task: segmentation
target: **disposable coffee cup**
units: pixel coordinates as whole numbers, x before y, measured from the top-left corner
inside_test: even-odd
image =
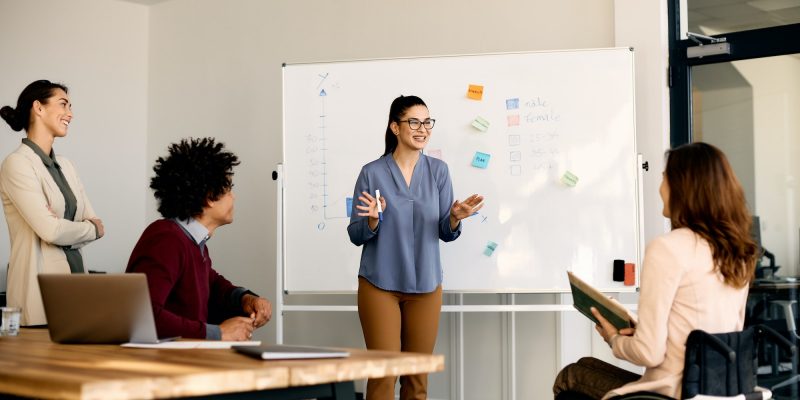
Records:
[[[1,316],[0,321],[0,336],[17,336],[19,333],[20,323],[21,309],[17,307],[0,307],[0,312]]]

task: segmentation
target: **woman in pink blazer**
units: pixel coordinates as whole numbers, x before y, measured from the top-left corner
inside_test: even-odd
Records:
[[[660,192],[664,205],[662,214],[671,221],[672,230],[649,243],[646,249],[642,271],[637,323],[635,327],[618,330],[593,309],[599,321],[596,330],[610,346],[615,357],[646,368],[643,375],[634,374],[588,356],[566,367],[559,373],[553,388],[556,399],[610,399],[616,396],[639,391],[653,392],[680,399],[686,339],[692,330],[699,329],[711,333],[739,331],[743,328],[745,308],[749,284],[754,274],[757,246],[750,234],[752,220],[747,208],[743,190],[723,153],[714,146],[699,142],[681,146],[668,151]]]

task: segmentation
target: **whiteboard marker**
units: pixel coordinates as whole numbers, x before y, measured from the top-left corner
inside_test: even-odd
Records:
[[[376,198],[379,221],[382,221],[383,219],[382,212],[382,208],[380,200],[380,190],[377,190],[376,188]]]

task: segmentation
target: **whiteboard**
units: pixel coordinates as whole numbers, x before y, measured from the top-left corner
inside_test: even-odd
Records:
[[[613,259],[622,259],[640,266],[641,234],[639,187],[640,166],[637,157],[635,134],[633,50],[626,48],[373,60],[284,65],[283,72],[283,161],[282,192],[280,204],[283,289],[289,293],[332,293],[356,291],[361,249],[350,242],[345,228],[349,224],[347,198],[353,196],[354,184],[362,166],[382,156],[390,103],[399,95],[418,95],[425,101],[436,124],[425,152],[448,163],[457,200],[476,192],[485,196],[485,205],[479,214],[463,221],[463,234],[454,242],[440,244],[445,290],[455,292],[533,293],[570,291],[565,271],[570,270],[598,288],[608,291],[629,291],[634,289],[612,280]],[[472,166],[477,151],[491,155],[486,169]],[[467,98],[469,85],[484,86],[481,100]],[[485,132],[472,126],[478,116],[489,123]],[[578,179],[572,187],[563,179],[568,172]],[[497,243],[493,252],[486,250],[490,242]]]

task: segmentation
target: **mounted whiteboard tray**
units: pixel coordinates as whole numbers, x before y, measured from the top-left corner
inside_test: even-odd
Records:
[[[637,287],[611,281],[614,258],[641,265],[642,232],[640,210],[640,161],[636,151],[635,132],[633,50],[626,48],[392,59],[284,65],[283,74],[284,151],[279,182],[279,240],[280,284],[285,293],[355,293],[361,249],[348,242],[347,198],[351,196],[360,167],[382,155],[389,105],[397,95],[417,95],[424,99],[437,122],[425,153],[442,158],[449,166],[456,198],[463,199],[473,193],[484,194],[486,204],[479,214],[463,221],[463,234],[454,242],[441,244],[445,292],[535,293],[569,292],[565,271],[573,271],[604,292],[632,292]],[[477,151],[492,155],[486,168],[476,168],[471,164]],[[483,85],[482,100],[467,98],[468,85]],[[484,132],[472,125],[478,116],[490,124]],[[484,253],[490,241],[498,245],[489,257]]]

